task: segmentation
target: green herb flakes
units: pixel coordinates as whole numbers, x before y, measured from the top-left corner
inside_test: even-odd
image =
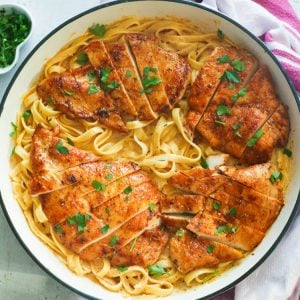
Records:
[[[79,213],[78,213],[73,216],[68,218],[67,220],[68,224],[73,225],[77,225],[77,231],[80,232],[84,231],[86,227],[86,221],[87,221],[91,219],[91,217],[90,215],[86,215]]]
[[[16,137],[17,133],[17,129],[18,129],[17,125],[15,123],[11,122],[12,130],[9,135],[11,137]]]
[[[207,161],[203,155],[202,155],[200,159],[200,163],[201,167],[205,169],[209,169],[209,165],[208,165]]]
[[[76,62],[80,65],[82,65],[82,66],[87,64],[89,60],[87,54],[84,52],[80,52],[77,56]]]
[[[89,83],[89,86],[88,95],[90,95],[98,93],[98,89],[96,85],[93,83]]]
[[[100,78],[101,82],[106,83],[108,79],[110,72],[111,71],[109,66],[106,66],[106,67],[100,70],[101,77]]]
[[[155,204],[154,203],[150,203],[149,205],[149,209],[152,214],[155,210]]]
[[[228,225],[222,225],[218,227],[217,227],[215,231],[215,234],[226,233],[231,233],[231,234],[236,232],[238,228],[238,226],[235,226],[231,227]]]
[[[290,149],[286,148],[283,150],[283,154],[284,154],[289,157],[292,157],[292,151]]]
[[[262,136],[263,135],[263,131],[261,127],[247,142],[247,146],[249,147],[253,147],[256,143]]]
[[[127,187],[123,190],[124,193],[128,195],[129,194],[132,192],[132,188],[129,186]]]
[[[176,234],[178,237],[182,237],[184,233],[183,229],[181,228],[177,230]]]
[[[26,120],[28,120],[32,113],[31,114],[31,110],[26,110],[22,115],[22,117]]]
[[[107,233],[109,229],[109,225],[107,224],[101,228],[100,229],[101,233],[105,234],[106,233]]]
[[[233,60],[231,63],[231,64],[235,70],[241,72],[245,70],[245,63],[243,61],[239,60]]]
[[[68,137],[67,138],[67,143],[72,146],[74,146],[74,142]]]
[[[62,227],[60,225],[56,225],[54,228],[57,233],[61,235],[62,233]]]
[[[64,154],[69,154],[69,150],[64,146],[63,147],[63,142],[60,140],[55,146],[55,148],[59,153]]]
[[[232,96],[232,99],[231,99],[234,104],[240,97],[241,97],[245,96],[247,93],[247,88],[243,87],[245,88],[240,89],[236,94]]]
[[[92,185],[95,189],[97,192],[104,191],[106,187],[105,184],[102,183],[96,180],[95,179],[92,183]]]
[[[106,214],[110,215],[108,214],[110,214],[110,210],[107,206],[105,210]]]
[[[108,85],[107,83],[107,88],[109,89],[113,89],[111,90],[119,88],[121,86],[120,83],[116,82],[117,81],[114,81],[110,82]]]
[[[207,248],[207,250],[206,248],[207,253],[211,254],[213,251],[215,247],[215,245],[214,244],[210,244]]]
[[[66,90],[64,90],[64,93],[69,96],[73,96],[75,94],[73,92]]]
[[[226,126],[226,122],[224,122],[220,120],[215,120],[215,123],[218,125],[222,126]]]
[[[230,64],[231,62],[231,60],[229,56],[228,55],[224,55],[220,57],[217,59],[217,64],[228,63]]]
[[[226,70],[222,76],[221,76],[220,80],[222,81],[227,80],[228,82],[235,83],[240,83],[240,79],[238,74],[237,71],[233,70]]]
[[[111,180],[113,177],[114,176],[110,173],[106,176],[106,180]]]
[[[217,38],[221,41],[223,41],[225,36],[225,35],[221,29],[218,29],[217,32]]]
[[[219,211],[220,207],[221,206],[219,202],[214,202],[213,205],[213,209],[217,211]]]
[[[120,238],[116,235],[114,235],[109,243],[110,246],[113,247],[118,243],[119,239]]]
[[[276,181],[281,180],[282,180],[283,176],[283,175],[280,171],[276,171],[272,173],[270,177],[270,180],[273,185]]]
[[[126,266],[117,266],[117,270],[122,273],[123,272],[127,271],[128,269],[128,267]]]
[[[127,78],[129,78],[133,75],[132,74],[130,70],[127,70],[125,74],[126,79]]]
[[[98,24],[97,24],[89,28],[89,32],[97,36],[102,37],[104,36],[106,32],[106,28],[105,25],[101,24],[102,25]]]
[[[230,107],[229,109],[226,105],[222,104],[221,104],[217,106],[217,110],[216,112],[218,116],[226,115],[230,115],[231,113]]]
[[[107,170],[111,168],[111,164],[106,164],[105,167],[106,171]]]
[[[149,265],[147,268],[149,272],[150,276],[160,276],[164,274],[168,274],[167,273],[163,267],[157,264],[155,265]]]
[[[230,208],[229,211],[229,213],[227,213],[231,216],[236,216],[237,212],[236,208]]]

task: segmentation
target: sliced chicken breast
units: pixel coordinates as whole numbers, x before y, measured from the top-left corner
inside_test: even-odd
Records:
[[[155,112],[164,112],[168,111],[171,107],[164,85],[162,81],[162,73],[161,75],[158,63],[154,54],[154,48],[158,47],[158,41],[154,35],[148,35],[140,33],[133,33],[127,35],[127,40],[134,56],[140,73],[142,78],[143,85],[143,89],[142,93],[146,93],[147,96],[151,104],[152,108]]]
[[[192,215],[169,214],[162,214],[161,216],[162,222],[170,232],[174,233],[179,229],[187,228],[186,227],[192,218]]]
[[[212,267],[217,265],[223,262],[232,261],[240,258],[243,256],[242,252],[225,245],[202,238],[195,235],[184,229],[182,236],[175,236],[170,239],[170,256],[171,258],[177,266],[179,271],[183,273],[187,273],[191,271],[199,268],[203,268]]]
[[[116,252],[113,256],[111,260],[112,266],[125,266],[138,265],[144,267],[155,264],[162,252],[168,241],[169,236],[168,233],[159,227],[157,227],[150,230],[146,230],[143,234],[136,238],[130,243]]]
[[[138,118],[141,120],[152,120],[157,118],[157,114],[153,111],[149,102],[145,94],[140,92],[144,89],[140,81],[138,71],[136,67],[127,45],[125,42],[117,42],[119,43],[106,44],[105,47],[113,63],[114,67],[117,71],[121,81],[123,83],[126,90],[132,102],[135,107],[138,114]]]
[[[115,106],[118,111],[124,118],[132,116],[135,117],[137,114],[136,110],[123,85],[117,72],[106,50],[104,43],[101,41],[96,41],[91,43],[86,47],[85,46],[84,51],[88,56],[89,60],[93,66],[99,73],[100,81],[100,85],[101,89],[105,91],[105,93],[110,95],[114,101]]]

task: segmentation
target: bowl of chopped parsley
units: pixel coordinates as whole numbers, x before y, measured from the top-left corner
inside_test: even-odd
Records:
[[[19,5],[11,4],[4,4],[0,6],[0,75],[9,72],[14,66],[17,62],[19,55],[19,51],[22,46],[29,38],[31,34],[32,28],[32,19],[28,11],[23,7]]]

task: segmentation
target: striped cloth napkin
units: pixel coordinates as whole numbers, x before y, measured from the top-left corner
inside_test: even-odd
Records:
[[[197,2],[221,12],[229,16],[237,21],[261,39],[279,60],[294,84],[298,92],[300,92],[300,21],[287,0],[202,0]],[[262,300],[300,300],[300,211],[297,218],[287,234],[272,254],[259,268],[233,289],[220,296],[214,298],[214,300]]]
[[[298,92],[300,92],[300,21],[293,9],[287,0],[256,0],[252,1],[248,0],[202,0],[197,2],[221,12],[237,21],[261,39],[267,46],[277,57],[286,71],[292,81]]]

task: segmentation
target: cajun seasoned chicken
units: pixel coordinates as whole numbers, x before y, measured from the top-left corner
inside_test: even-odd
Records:
[[[213,148],[230,154],[248,164],[262,163],[269,160],[275,147],[284,147],[287,143],[289,132],[289,123],[287,111],[278,99],[268,70],[266,66],[257,67],[256,59],[250,54],[243,50],[234,48],[218,47],[204,64],[192,86],[191,93],[188,101],[191,109],[187,117],[187,122],[190,128],[197,131]]]
[[[279,213],[283,205],[283,194],[281,189],[277,183],[271,183],[270,178],[272,170],[270,164],[266,163],[237,169],[234,167],[222,166],[217,170],[212,170],[197,168],[176,173],[170,180],[170,184],[189,194],[178,195],[172,198],[162,198],[161,203],[161,210],[164,215],[163,219],[169,225],[169,218],[174,221],[174,217],[188,214],[189,217],[183,227],[203,238],[225,244],[231,247],[247,251],[252,250],[262,239],[266,231],[271,225]]]
[[[213,242],[207,239],[202,238],[192,233],[187,230],[183,230],[182,236],[175,236],[171,238],[170,243],[170,258],[174,261],[178,268],[182,273],[186,273],[193,270],[197,268],[203,268],[212,267],[220,263],[239,259],[243,256],[242,252],[223,244],[217,242]]]
[[[31,155],[31,161],[33,172],[33,178],[30,184],[31,194],[40,197],[43,209],[58,237],[65,246],[79,255],[82,259],[91,260],[103,257],[114,257],[115,261],[121,260],[133,263],[138,262],[147,265],[156,261],[166,244],[168,236],[160,227],[160,219],[158,213],[158,204],[164,196],[158,189],[149,176],[132,163],[103,162],[96,156],[89,152],[78,149],[68,144],[58,137],[59,130],[51,131],[38,126],[33,136]],[[135,239],[140,241],[136,241],[136,250],[131,253],[126,246]],[[156,252],[150,253],[150,249],[156,247]],[[157,236],[153,237],[154,232]]]
[[[61,111],[71,118],[78,118],[93,121],[97,120],[109,128],[122,132],[127,132],[125,123],[136,118],[143,120],[152,120],[158,117],[157,112],[167,112],[182,98],[190,81],[191,73],[191,68],[185,59],[175,53],[163,50],[159,47],[157,38],[150,34],[128,34],[124,39],[117,43],[105,44],[101,41],[93,41],[79,51],[86,54],[88,58],[87,64],[81,67],[70,69],[60,74],[56,73],[52,74],[37,85],[37,93],[45,103],[52,104],[57,110]]]

